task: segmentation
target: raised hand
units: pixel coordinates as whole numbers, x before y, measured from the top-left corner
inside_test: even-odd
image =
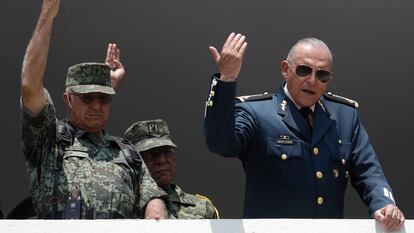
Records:
[[[120,50],[115,43],[109,43],[108,45],[106,57],[105,62],[111,69],[111,75],[112,87],[115,89],[119,83],[123,78],[126,72],[121,62]]]
[[[220,54],[215,47],[211,46],[210,45],[209,49],[218,67],[220,74],[221,72],[220,80],[227,81],[235,81],[240,73],[243,56],[245,51],[247,47],[247,42],[245,42],[246,38],[244,35],[240,34],[231,33],[227,39]]]

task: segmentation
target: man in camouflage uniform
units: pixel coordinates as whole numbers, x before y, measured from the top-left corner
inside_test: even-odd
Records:
[[[130,126],[125,133],[125,137],[133,143],[141,154],[152,176],[160,187],[169,194],[169,201],[167,207],[170,218],[187,219],[205,219],[218,218],[218,212],[210,200],[203,196],[199,195],[193,195],[183,192],[180,187],[173,183],[175,175],[175,160],[176,156],[174,150],[177,146],[171,141],[170,135],[167,124],[164,120],[159,119],[157,120],[139,121]]]
[[[22,119],[22,130],[23,150],[25,155],[31,193],[37,215],[41,218],[135,218],[139,217],[154,218],[162,218],[166,216],[165,203],[159,198],[165,196],[165,192],[158,188],[138,153],[124,140],[109,135],[103,128],[109,116],[111,99],[115,91],[111,86],[110,67],[102,63],[84,63],[75,65],[69,68],[66,81],[66,91],[63,96],[68,109],[68,120],[64,122],[57,121],[54,105],[48,92],[43,86],[44,72],[45,72],[53,22],[58,12],[60,0],[44,0],[40,17],[24,58],[21,85]]]

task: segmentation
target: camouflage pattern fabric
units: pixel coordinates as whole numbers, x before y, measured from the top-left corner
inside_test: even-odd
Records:
[[[180,187],[174,184],[171,184],[171,190],[165,190],[169,196],[169,201],[167,207],[170,219],[218,219],[218,212],[212,203],[212,202],[204,198],[194,195],[188,194],[182,191]]]
[[[125,138],[134,143],[136,147],[139,152],[145,151],[157,147],[166,146],[170,146],[176,148],[177,146],[172,142],[169,130],[166,122],[160,118],[156,120],[140,121],[133,124],[126,130],[125,134]]]
[[[84,94],[94,92],[99,92],[107,94],[115,94],[112,84],[110,76],[110,67],[103,63],[90,62],[88,63],[82,63],[71,66],[68,70],[67,75],[65,87],[69,87],[74,93]]]
[[[63,171],[60,171],[58,189],[59,193],[58,200],[53,196],[54,168],[57,154],[56,137],[56,119],[55,110],[49,94],[45,89],[48,103],[38,116],[33,116],[22,107],[22,133],[23,149],[25,156],[31,194],[37,216],[54,216],[53,208],[54,203],[58,202],[58,211],[64,210],[68,197],[80,195],[82,202],[81,218],[135,218],[143,216],[143,211],[147,203],[154,198],[162,196],[166,193],[159,189],[143,162],[141,172],[140,179],[135,187],[140,190],[133,190],[133,172],[126,161],[117,144],[109,139],[109,135],[105,131],[103,139],[98,139],[84,130],[77,129],[73,145],[66,148],[63,159]]]

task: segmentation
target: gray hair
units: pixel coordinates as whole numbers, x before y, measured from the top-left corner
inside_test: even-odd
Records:
[[[287,56],[286,60],[291,61],[295,58],[297,48],[300,46],[304,46],[305,45],[310,46],[314,48],[318,48],[325,49],[330,52],[329,53],[331,61],[331,64],[333,61],[332,52],[326,44],[326,43],[319,39],[311,37],[307,38],[303,38],[296,42],[290,50]]]

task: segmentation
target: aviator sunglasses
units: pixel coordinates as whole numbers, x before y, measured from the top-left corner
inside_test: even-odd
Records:
[[[294,66],[296,66],[295,72],[297,76],[301,77],[305,77],[312,74],[312,73],[314,69],[311,67],[307,65],[302,64],[298,65],[295,65],[290,62],[288,63],[291,64]],[[333,75],[332,73],[326,70],[320,69],[315,69],[315,77],[322,83],[326,83],[330,81],[332,79]]]
[[[100,93],[94,93],[80,94],[70,93],[71,95],[75,95],[79,97],[81,101],[85,104],[90,104],[94,102],[96,98],[102,104],[108,104],[110,103],[112,99],[112,95]]]

